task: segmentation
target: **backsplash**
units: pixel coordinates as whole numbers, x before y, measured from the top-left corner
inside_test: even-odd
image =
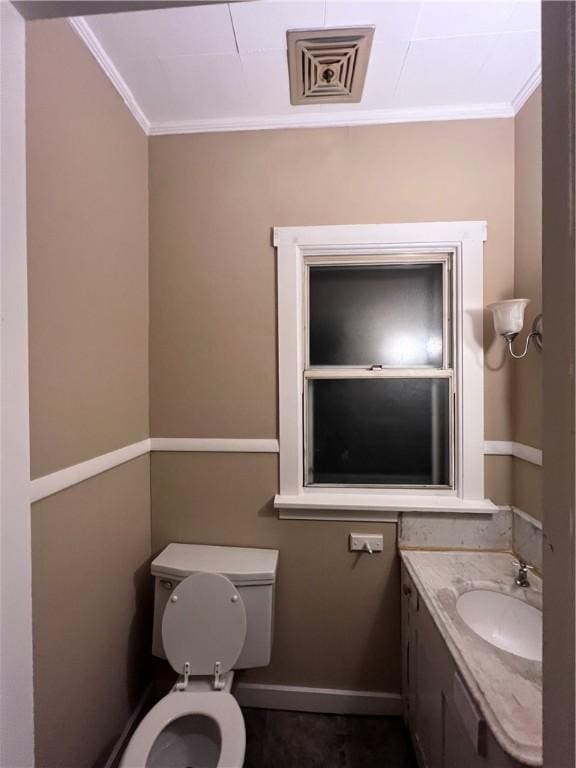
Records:
[[[513,517],[512,532],[513,550],[519,557],[535,567],[541,574],[543,570],[543,559],[542,555],[543,547],[543,534],[542,523],[526,513],[514,507],[513,512]]]
[[[504,507],[490,515],[483,514],[473,515],[453,514],[403,513],[399,522],[399,548],[448,549],[505,551],[511,549],[512,541],[512,513],[510,507]]]
[[[512,507],[502,507],[492,515],[480,515],[403,513],[399,522],[398,539],[399,547],[405,549],[437,549],[511,551],[542,573],[542,523],[522,511]]]

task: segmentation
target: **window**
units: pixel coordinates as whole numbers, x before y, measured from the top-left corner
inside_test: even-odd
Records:
[[[274,233],[278,254],[278,320],[280,436],[280,492],[274,501],[282,516],[341,516],[345,509],[349,519],[385,519],[401,510],[491,512],[495,507],[484,498],[483,433],[482,260],[486,226],[484,221],[363,226],[276,228]]]
[[[351,264],[316,256],[305,259],[304,292],[308,300],[306,330],[306,363],[304,373],[305,485],[330,487],[453,488],[453,382],[451,330],[451,254],[398,254],[366,261],[358,257]]]

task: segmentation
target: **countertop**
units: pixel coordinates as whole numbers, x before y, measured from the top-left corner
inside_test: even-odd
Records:
[[[514,557],[508,553],[401,550],[401,558],[450,651],[460,672],[494,736],[502,748],[515,759],[531,766],[542,766],[542,663],[525,659],[499,649],[479,637],[462,620],[456,610],[456,601],[462,593],[475,589],[487,589],[514,596],[538,608],[542,608],[542,581],[536,574],[530,573],[531,586],[526,589],[514,585],[515,568],[513,564]]]

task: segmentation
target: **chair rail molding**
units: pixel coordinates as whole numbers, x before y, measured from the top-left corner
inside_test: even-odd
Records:
[[[277,454],[279,450],[278,440],[274,439],[210,438],[160,438],[152,437],[135,443],[32,480],[30,484],[30,502],[35,502],[52,495],[151,452],[186,452],[251,453],[270,453]]]
[[[228,438],[166,438],[154,437],[150,439],[152,451],[226,452],[255,453],[279,453],[279,443],[277,439]]]
[[[30,484],[30,502],[35,502],[59,492],[137,458],[152,452],[177,452],[279,454],[279,440],[271,438],[181,438],[152,437],[143,440],[32,480]],[[506,455],[513,456],[538,465],[542,465],[542,450],[509,441],[485,441],[484,448],[484,455]],[[343,512],[334,512],[335,518],[327,517],[326,512],[320,513],[320,519],[349,519]],[[300,509],[289,516],[306,518],[311,513]],[[397,515],[391,515],[385,519],[396,519]],[[379,521],[382,516],[378,515]]]
[[[543,465],[543,454],[542,450],[537,448],[513,441],[485,441],[484,455],[508,455],[539,466]]]

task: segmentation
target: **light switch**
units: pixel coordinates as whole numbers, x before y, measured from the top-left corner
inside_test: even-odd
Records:
[[[370,554],[383,551],[383,538],[382,534],[361,534],[351,533],[349,539],[349,547],[350,551],[366,552]]]

